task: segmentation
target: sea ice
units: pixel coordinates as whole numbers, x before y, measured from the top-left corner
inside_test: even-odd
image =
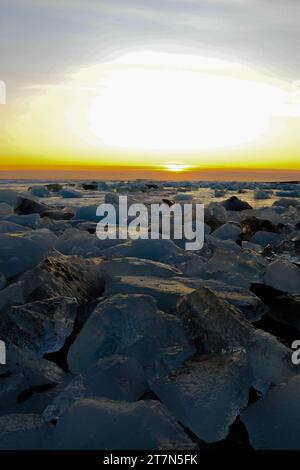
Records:
[[[271,232],[265,231],[257,231],[251,239],[251,242],[255,244],[261,245],[263,247],[270,245],[274,247],[278,246],[282,241],[282,237],[277,234]]]
[[[119,294],[99,303],[83,327],[75,341],[71,346],[68,355],[68,362],[71,371],[75,373],[83,373],[95,362],[110,355],[122,355],[136,358],[140,363],[148,369],[151,374],[161,367],[167,370],[175,367],[192,354],[193,350],[188,343],[182,327],[181,321],[176,317],[157,310],[156,302],[152,297],[144,295],[125,295]]]
[[[192,359],[186,362],[178,369],[167,377],[160,379],[156,382],[151,384],[152,388],[156,394],[178,420],[201,439],[207,442],[219,441],[227,436],[229,428],[239,413],[241,408],[246,406],[248,402],[251,379],[251,374],[248,369],[246,355],[244,351],[240,351],[229,354],[213,357]]]
[[[41,416],[33,414],[7,414],[9,415],[0,416],[0,450],[34,450],[45,449],[47,445],[46,444],[50,432],[48,427],[45,423]]]
[[[11,206],[5,203],[0,203],[0,217],[7,216],[13,214],[13,210]]]
[[[80,198],[82,197],[82,193],[79,191],[71,189],[63,189],[59,191],[59,195],[64,198]]]
[[[48,421],[58,418],[63,415],[72,404],[81,399],[91,397],[102,397],[114,400],[133,402],[138,400],[149,387],[146,380],[143,368],[135,359],[122,356],[110,356],[100,360],[88,370],[86,374],[77,376],[55,397],[52,403],[47,406],[43,413],[43,417]]]
[[[241,227],[236,224],[230,223],[229,223],[225,223],[225,224],[213,231],[211,235],[214,237],[224,240],[230,240],[237,241],[242,233]]]
[[[64,344],[67,337],[72,333],[77,311],[77,303],[75,299],[64,297],[55,297],[41,301],[37,301],[22,305],[12,307],[3,313],[0,318],[0,328],[2,335],[6,339],[6,343],[11,342],[23,349],[29,350],[41,357],[46,353],[58,351]]]
[[[18,236],[0,233],[0,272],[8,279],[29,269],[30,269],[36,265],[47,255],[49,248],[45,242],[37,236],[35,240],[28,239],[23,236]]]
[[[299,401],[300,389],[300,377],[298,374],[287,383],[270,389],[264,397],[246,409],[241,415],[241,419],[245,424],[248,432],[251,445],[258,450],[300,450],[299,421],[300,423],[300,405]]]
[[[199,289],[181,299],[178,304],[177,313],[182,320],[186,333],[197,349],[198,353],[215,354],[234,351],[242,348],[246,350],[247,356],[252,372],[253,380],[252,385],[260,391],[265,392],[271,384],[279,383],[296,373],[291,363],[291,351],[270,334],[256,329],[242,316],[239,310],[225,301],[218,298],[211,290],[201,286]]]
[[[299,268],[289,261],[285,259],[278,258],[272,262],[267,266],[265,271],[264,280],[265,284],[284,292],[294,294],[300,293],[300,273]]]
[[[158,402],[149,400],[130,403],[109,400],[103,398],[86,399],[76,402],[58,422],[55,433],[54,448],[69,450],[73,449],[80,450],[111,450],[115,449],[130,450],[148,450],[193,449],[195,446],[180,426],[163,405]]]
[[[30,193],[34,196],[39,197],[49,197],[50,195],[50,193],[46,186],[33,186],[29,188]]]

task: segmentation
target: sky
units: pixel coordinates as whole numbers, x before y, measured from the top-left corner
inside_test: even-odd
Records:
[[[0,79],[6,84],[6,105],[0,105],[0,168],[2,172],[77,171],[132,169],[177,173],[212,170],[214,174],[218,171],[274,170],[277,179],[278,171],[289,176],[300,171],[299,145],[300,139],[300,0],[70,0],[0,0]]]

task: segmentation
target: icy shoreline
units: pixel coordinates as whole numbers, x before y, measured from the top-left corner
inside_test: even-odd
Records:
[[[300,406],[295,398],[299,390],[299,366],[292,363],[292,342],[300,337],[300,185],[296,183],[157,182],[140,180],[131,182],[0,182],[0,340],[5,341],[7,352],[7,365],[0,365],[0,449],[162,449],[205,448],[227,442],[236,426],[244,436],[243,446],[259,449],[300,449],[300,440],[296,432],[300,416]],[[201,250],[191,253],[184,250],[182,240],[99,240],[96,236],[95,207],[104,201],[114,201],[117,195],[127,194],[129,202],[158,203],[205,203],[205,244]]]

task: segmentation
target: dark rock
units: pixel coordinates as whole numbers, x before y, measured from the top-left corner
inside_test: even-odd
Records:
[[[50,209],[52,210],[47,210],[42,213],[41,215],[42,219],[43,217],[47,217],[53,220],[69,220],[73,218],[74,217],[74,213],[70,211],[60,210]]]
[[[259,219],[254,216],[252,217],[248,217],[242,220],[240,224],[242,228],[243,234],[246,238],[250,238],[258,231],[265,231],[270,232],[277,233],[278,229],[277,228],[271,221]]]
[[[90,182],[92,183],[84,183],[81,185],[82,189],[87,190],[98,190],[98,183],[94,182]]]
[[[289,325],[296,328],[300,331],[300,295],[284,295],[278,297],[272,306],[268,314],[271,318],[282,324]]]
[[[85,303],[91,299],[101,296],[104,290],[104,276],[100,269],[93,261],[82,258],[78,256],[66,256],[54,251],[54,255],[49,256],[35,268],[23,274],[20,279],[24,286],[24,291],[27,296],[27,302],[38,300],[44,300],[48,298],[58,296],[75,298],[81,304]]]
[[[241,346],[246,344],[251,333],[251,325],[246,322],[237,308],[225,301],[220,299],[209,289],[204,287],[200,287],[189,295],[185,296],[178,302],[177,309],[178,315],[182,320],[187,335],[192,341],[199,352],[206,353],[219,353],[223,350],[231,351]]]
[[[170,207],[174,205],[175,204],[175,200],[171,199],[167,199],[163,198],[162,201],[162,202],[166,204]]]
[[[63,187],[61,184],[57,183],[50,183],[46,185],[46,188],[51,192],[56,192],[60,191]]]
[[[226,210],[231,211],[241,211],[249,209],[252,209],[252,206],[245,201],[240,200],[238,197],[234,196],[233,196],[228,199],[222,202],[222,203]]]
[[[263,249],[262,254],[263,256],[267,258],[273,258],[275,255],[275,253],[272,246],[269,244]]]
[[[15,213],[21,215],[34,214],[32,213],[42,214],[50,209],[47,205],[40,203],[32,199],[27,198],[23,197],[18,197],[16,201]]]

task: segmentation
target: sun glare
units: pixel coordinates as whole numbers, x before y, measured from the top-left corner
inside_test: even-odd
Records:
[[[133,151],[168,152],[194,152],[239,145],[256,139],[267,131],[272,118],[285,103],[288,93],[284,88],[247,68],[240,65],[209,58],[145,52],[125,55],[105,65],[103,75],[98,84],[98,93],[89,110],[88,115],[90,130],[106,146],[113,149],[124,149]]]
[[[165,171],[177,172],[181,172],[189,169],[190,168],[189,165],[175,162],[167,162],[163,165],[162,166]]]

